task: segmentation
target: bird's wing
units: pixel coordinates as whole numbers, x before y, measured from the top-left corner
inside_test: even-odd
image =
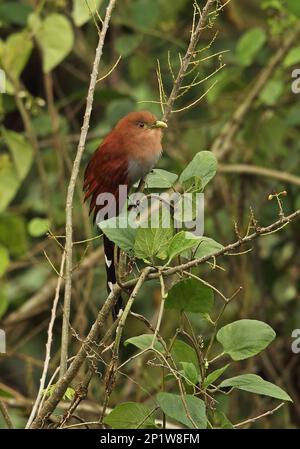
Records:
[[[90,213],[94,212],[94,218],[101,208],[96,203],[98,195],[105,193],[112,193],[118,201],[118,190],[120,185],[128,185],[128,160],[126,155],[122,150],[112,146],[110,141],[104,141],[103,143],[94,154],[87,166],[84,175],[84,180],[83,189],[85,192],[85,201],[90,198]]]

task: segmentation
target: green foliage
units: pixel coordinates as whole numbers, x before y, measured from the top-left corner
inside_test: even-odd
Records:
[[[179,282],[173,286],[169,292],[166,302],[166,308],[182,310],[189,312],[200,313],[208,313],[212,310],[214,299],[214,297],[212,289],[203,284],[199,281],[195,279],[188,279]]]
[[[117,52],[124,57],[125,57],[133,53],[139,46],[142,41],[142,35],[131,35],[125,36],[127,35],[120,37],[116,40],[115,48],[116,47]]]
[[[39,237],[43,235],[49,230],[50,224],[49,220],[47,219],[38,218],[34,218],[29,222],[28,226],[28,230],[29,234],[33,237]]]
[[[68,387],[65,392],[63,396],[63,400],[67,400],[71,401],[73,400],[75,395],[75,391],[74,388],[70,387]],[[47,396],[47,397],[51,397],[56,388],[56,384],[51,384],[48,389],[43,390],[43,394]]]
[[[9,252],[12,256],[16,257],[20,256],[24,254],[28,248],[28,241],[26,229],[26,225],[23,217],[17,215],[6,213],[2,213],[0,216],[0,243],[6,246]]]
[[[22,182],[26,176],[30,168],[33,161],[33,149],[29,143],[22,134],[16,133],[2,128],[2,136],[5,143],[10,151],[11,157],[10,159],[7,154],[1,155],[0,160],[0,211],[4,211],[16,194]]]
[[[198,374],[199,372],[199,365],[197,355],[194,348],[189,345],[182,340],[180,339],[176,339],[173,344],[172,347],[171,352],[172,356],[178,366],[179,365],[185,363],[191,363],[196,367]]]
[[[50,14],[41,24],[37,33],[37,38],[43,53],[43,69],[45,73],[49,72],[62,62],[72,49],[74,42],[74,34],[70,22],[64,15],[58,14]]]
[[[181,363],[183,370],[182,372],[184,377],[193,385],[197,384],[199,381],[199,374],[194,364],[190,362],[181,362]]]
[[[177,233],[172,239],[168,247],[168,255],[169,259],[168,263],[170,261],[185,251],[194,247],[202,240],[200,238],[189,232],[185,231],[180,231],[182,232]]]
[[[73,0],[73,2],[72,17],[76,26],[80,27],[90,20],[93,15],[99,8],[102,2],[102,0]]]
[[[202,151],[197,153],[193,159],[182,172],[179,178],[179,182],[189,189],[191,188],[189,181],[192,180],[192,181],[200,179],[201,183],[198,190],[203,190],[210,180],[215,176],[217,167],[217,162],[216,158],[214,154],[208,151]]]
[[[21,26],[25,26],[27,22],[28,15],[32,12],[32,7],[28,4],[18,2],[20,1],[15,1],[9,0],[11,1],[0,5],[0,21],[2,22],[14,24]]]
[[[0,67],[8,74],[6,84],[6,89],[8,93],[13,93],[14,89],[14,85],[11,83],[17,82],[27,63],[32,51],[33,46],[32,41],[29,35],[28,31],[24,31],[12,34],[4,41],[0,40]]]
[[[152,412],[149,408],[143,404],[131,402],[128,402],[117,405],[104,419],[104,423],[109,426],[113,429],[132,429],[141,428],[145,429],[150,428],[155,428],[155,423],[153,417],[147,416]]]
[[[110,219],[100,223],[99,226],[103,232],[110,240],[114,242],[125,252],[130,253],[133,248],[135,240],[136,234],[136,229],[128,226],[127,217],[122,217],[114,218],[114,217]]]
[[[284,90],[284,85],[282,81],[280,80],[272,80],[270,81],[269,81],[261,92],[259,97],[261,102],[267,106],[271,106],[276,105],[278,101]]]
[[[166,259],[168,254],[168,248],[173,235],[173,232],[171,228],[159,227],[161,228],[138,228],[136,235],[136,238],[134,246],[134,252],[136,256],[141,259],[153,261],[155,257],[162,260]]]
[[[207,375],[207,376],[204,380],[203,384],[203,388],[206,388],[212,384],[226,371],[229,366],[229,364],[228,364],[223,367],[213,371]]]
[[[147,188],[164,189],[170,188],[175,182],[177,180],[178,176],[179,175],[174,174],[162,169],[154,169],[147,177]]]
[[[166,415],[170,418],[179,422],[183,424],[189,428],[194,428],[192,421],[188,418],[181,396],[169,393],[163,393],[158,393],[156,398],[161,408]],[[191,395],[184,395],[184,399],[186,403],[187,409],[192,419],[195,423],[199,429],[205,429],[207,426],[207,421],[205,408],[205,404],[202,400]]]
[[[127,339],[124,343],[125,347],[129,344],[131,344],[142,350],[144,350],[151,347],[153,340],[153,335],[147,334],[137,336]],[[161,343],[155,340],[154,347],[157,351],[162,352],[164,351],[163,347]]]
[[[258,52],[262,48],[266,41],[266,35],[265,31],[261,28],[254,28],[244,34],[239,41],[237,45],[236,54],[237,59],[239,63],[243,66],[248,66],[252,64]]]
[[[4,315],[5,313],[8,308],[9,304],[9,302],[7,294],[7,288],[0,284],[1,289],[0,294],[0,320]],[[0,265],[1,263],[1,245],[0,247]],[[0,391],[0,397],[1,395],[1,389]]]
[[[223,249],[223,247],[224,246],[210,238],[206,237],[201,237],[200,241],[195,251],[194,258],[199,258],[206,257]]]
[[[259,376],[254,374],[244,374],[235,377],[224,380],[218,387],[221,388],[230,387],[257,394],[264,395],[285,401],[292,401],[289,395],[283,390],[279,387],[275,385],[270,382],[266,381]]]
[[[9,264],[9,254],[7,249],[2,245],[0,245],[0,277],[4,274]]]
[[[290,50],[285,58],[283,63],[284,67],[289,67],[299,63],[300,61],[300,46],[296,46],[298,47],[295,47]]]
[[[2,129],[2,134],[4,141],[9,149],[10,150],[14,165],[16,169],[16,174],[17,178],[21,181],[25,178],[32,164],[33,158],[33,151],[32,147],[22,134],[16,133],[8,130]]]
[[[285,0],[285,3],[287,7],[288,11],[295,15],[295,16],[300,17],[300,5],[298,1],[296,0]]]
[[[224,353],[230,355],[233,360],[242,360],[254,356],[266,348],[274,339],[276,335],[273,329],[265,323],[260,321],[247,319],[236,321],[225,326],[220,329],[217,334],[217,339],[223,346]]]

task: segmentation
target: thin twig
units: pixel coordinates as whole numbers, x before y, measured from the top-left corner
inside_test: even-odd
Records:
[[[178,95],[184,78],[189,66],[189,64],[193,57],[195,50],[200,38],[202,30],[205,28],[210,10],[212,6],[216,0],[208,0],[202,11],[199,15],[199,19],[196,25],[195,20],[195,13],[193,19],[193,24],[190,41],[185,55],[181,60],[181,65],[176,78],[173,85],[165,110],[163,117],[163,120],[167,122],[170,115],[172,111],[174,103]]]
[[[48,336],[46,346],[46,352],[43,370],[40,382],[39,390],[29,418],[25,428],[29,428],[35,416],[40,403],[43,392],[45,388],[45,384],[51,357],[51,350],[53,335],[53,329],[55,321],[58,302],[64,269],[65,263],[66,253],[64,252],[62,256],[60,270],[57,284],[56,289],[55,297],[53,303],[51,314],[50,322],[48,328]]]
[[[235,428],[243,426],[256,421],[264,417],[271,415],[278,410],[284,405],[284,402],[283,402],[273,409],[266,412],[260,415],[246,420],[236,424],[233,427]]]
[[[5,404],[1,399],[0,401],[0,411],[9,429],[13,429],[14,427],[14,426],[8,412],[7,408]]]
[[[283,182],[300,186],[300,177],[296,175],[290,174],[290,173],[259,166],[243,164],[219,164],[218,169],[218,173],[236,173],[247,174],[255,176],[261,176],[279,180]]]
[[[81,159],[84,151],[92,110],[95,90],[99,68],[99,64],[102,56],[105,38],[108,29],[111,16],[116,0],[110,0],[106,10],[106,12],[96,51],[87,98],[85,113],[76,155],[73,165],[67,192],[66,205],[66,240],[65,244],[66,256],[66,261],[64,307],[61,349],[60,376],[64,375],[67,369],[68,347],[68,342],[71,301],[72,279],[73,266],[72,263],[73,237],[73,221],[72,217],[74,192],[79,171]]]

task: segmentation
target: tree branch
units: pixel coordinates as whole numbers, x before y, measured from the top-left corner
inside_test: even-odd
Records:
[[[186,52],[184,56],[181,61],[181,65],[176,78],[173,84],[172,90],[168,99],[163,116],[163,120],[167,122],[170,115],[171,115],[173,106],[177,98],[184,78],[194,54],[197,45],[200,39],[201,31],[205,28],[211,7],[217,0],[208,0],[201,13],[198,8],[199,18],[196,26],[192,28],[190,41]]]
[[[233,140],[243,123],[244,118],[251,108],[254,102],[266,84],[272,76],[298,37],[300,32],[300,25],[298,25],[289,37],[284,41],[282,45],[271,59],[268,65],[262,69],[255,82],[243,101],[239,105],[228,122],[223,127],[220,133],[213,142],[211,149],[219,159],[224,158],[230,150],[232,145]]]
[[[73,238],[73,225],[72,221],[73,199],[76,182],[79,171],[81,159],[84,151],[94,99],[94,93],[97,81],[99,66],[103,51],[104,43],[111,16],[116,0],[110,0],[106,10],[106,12],[96,51],[95,59],[93,65],[87,99],[85,113],[76,155],[73,166],[67,192],[66,205],[66,240],[65,244],[66,256],[65,288],[64,303],[64,310],[62,334],[60,372],[60,376],[63,376],[67,369],[68,347],[68,342],[69,326],[71,302],[72,276],[73,267],[72,260]]]
[[[294,184],[300,186],[300,177],[286,172],[275,170],[269,168],[252,165],[242,164],[218,164],[218,173],[237,173],[261,176],[280,180],[287,183]]]

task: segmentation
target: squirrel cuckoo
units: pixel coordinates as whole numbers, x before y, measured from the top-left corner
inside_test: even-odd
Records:
[[[120,186],[127,186],[129,190],[133,184],[150,172],[160,157],[162,152],[162,129],[168,127],[166,123],[158,120],[153,114],[147,111],[131,112],[121,119],[103,141],[90,160],[86,168],[84,175],[84,183],[83,188],[85,192],[85,201],[90,198],[90,214],[94,212],[94,222],[98,213],[104,205],[97,204],[97,199],[100,194],[108,193],[113,195],[118,205],[119,191]],[[107,281],[107,287],[109,293],[116,282],[116,275],[114,263],[114,244],[104,234],[104,251],[106,267]],[[115,320],[122,306],[122,297],[117,299],[113,312],[113,317]]]

